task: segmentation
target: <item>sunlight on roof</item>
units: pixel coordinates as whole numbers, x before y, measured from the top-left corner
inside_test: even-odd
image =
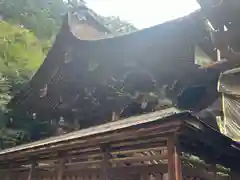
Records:
[[[148,1],[140,0],[87,0],[88,7],[92,9],[97,13],[103,16],[119,16],[123,20],[125,20],[131,23],[140,29],[149,27],[158,24],[187,15],[196,10],[200,8],[199,4],[194,0],[146,0]]]

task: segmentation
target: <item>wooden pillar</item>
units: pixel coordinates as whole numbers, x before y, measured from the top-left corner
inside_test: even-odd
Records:
[[[29,168],[28,180],[32,180],[35,178],[36,168],[36,164],[37,166],[36,161],[34,161],[31,163],[30,170]]]
[[[176,137],[172,136],[173,137],[169,137],[167,141],[168,159],[168,180],[182,180],[182,176],[181,161],[180,155],[181,153],[179,149],[179,145]]]
[[[57,175],[56,180],[62,180],[63,178],[64,164],[65,161],[63,157],[62,159],[59,160],[59,163],[57,169]]]
[[[168,180],[175,180],[175,173],[174,158],[174,139],[173,137],[169,137],[167,141],[167,145],[168,157]]]
[[[183,177],[182,172],[182,165],[181,156],[180,145],[177,138],[174,140],[176,141],[175,144],[175,153],[174,151],[175,157],[174,159],[175,163],[174,161],[175,167],[175,174],[176,180],[181,180],[183,179],[182,175]]]
[[[6,173],[5,180],[11,180],[11,170],[9,169]]]
[[[101,148],[101,151],[103,155],[102,168],[101,166],[102,170],[102,173],[101,180],[108,180],[109,178],[109,172],[110,174],[109,170],[111,166],[109,159],[109,152],[110,146],[108,145],[103,145],[99,148]]]
[[[11,180],[12,178],[11,173],[12,175],[12,166],[11,162],[9,162],[8,169],[6,172],[5,176],[5,180]]]

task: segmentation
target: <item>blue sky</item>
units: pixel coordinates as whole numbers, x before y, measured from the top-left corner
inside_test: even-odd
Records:
[[[192,12],[200,8],[198,3],[194,0],[87,0],[88,7],[92,8],[95,12],[101,15],[106,16],[118,16],[122,19],[127,21],[131,23],[140,29],[149,27],[158,24],[183,16],[187,15]]]

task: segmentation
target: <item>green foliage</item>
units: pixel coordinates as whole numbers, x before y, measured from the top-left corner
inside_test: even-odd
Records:
[[[3,19],[9,22],[22,25],[26,28],[34,32],[38,37],[42,39],[46,39],[50,38],[55,35],[61,24],[62,16],[67,12],[67,7],[62,0],[2,0],[0,7],[0,13],[3,17]]]
[[[14,26],[7,23],[8,22],[1,21],[0,24],[0,71],[4,77],[11,87],[11,93],[15,91],[16,87],[18,89],[28,81],[32,75],[41,64],[44,57],[42,50],[41,44],[37,38],[28,30],[21,27]]]
[[[7,147],[15,145],[22,141],[22,138],[26,136],[26,130],[19,128],[13,129],[9,129],[8,126],[10,119],[8,110],[6,109],[6,105],[14,94],[24,86],[29,80],[33,74],[39,67],[41,63],[44,58],[44,54],[42,51],[42,47],[40,41],[36,38],[34,34],[28,30],[19,26],[15,26],[8,23],[4,21],[0,21],[0,138],[0,142],[1,147]]]

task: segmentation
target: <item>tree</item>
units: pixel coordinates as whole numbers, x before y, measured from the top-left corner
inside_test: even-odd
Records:
[[[19,24],[30,30],[41,39],[48,39],[55,35],[57,31],[61,25],[62,16],[67,12],[67,7],[63,0],[7,0],[2,0],[0,3],[0,14],[3,18],[5,20],[14,24]]]
[[[37,38],[28,30],[24,28],[16,26],[11,25],[5,21],[1,21],[0,24],[0,71],[3,78],[8,82],[10,93],[12,95],[18,90],[27,82],[28,82],[33,73],[38,69],[44,58],[44,53],[43,55],[41,44]]]
[[[14,119],[9,118],[11,113],[6,107],[6,105],[14,94],[24,86],[29,80],[33,74],[39,67],[41,63],[44,58],[40,41],[36,38],[34,34],[28,30],[22,27],[10,24],[4,21],[0,21],[0,85],[0,138],[1,136],[0,143],[1,147],[6,147],[15,145],[25,137],[25,133],[28,132],[20,128],[13,129],[8,127],[9,123]]]

